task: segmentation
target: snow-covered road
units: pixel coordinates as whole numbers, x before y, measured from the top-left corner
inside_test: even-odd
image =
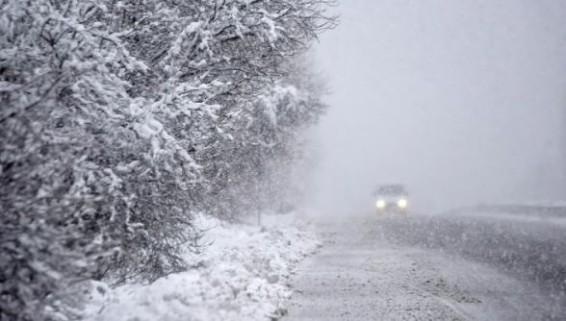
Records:
[[[564,263],[565,257],[548,257],[559,255],[565,251],[563,231],[552,224],[540,225],[489,219],[415,217],[404,219],[378,219],[371,217],[326,222],[320,226],[326,235],[326,245],[320,253],[300,265],[293,283],[295,290],[288,315],[284,320],[292,321],[303,320],[566,320],[566,305]]]

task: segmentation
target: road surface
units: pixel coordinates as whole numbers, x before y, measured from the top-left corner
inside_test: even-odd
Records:
[[[320,224],[327,242],[320,253],[301,264],[292,283],[295,290],[285,321],[323,320],[566,320],[566,226],[542,220],[511,219],[507,218],[452,216],[428,217],[415,215],[407,218],[378,218],[371,216],[362,218],[337,220]]]

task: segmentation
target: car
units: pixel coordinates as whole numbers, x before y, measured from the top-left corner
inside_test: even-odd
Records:
[[[375,211],[378,213],[394,213],[405,214],[408,212],[409,204],[409,197],[407,190],[403,185],[399,184],[388,184],[386,185],[381,185],[377,187],[374,194],[375,204]]]

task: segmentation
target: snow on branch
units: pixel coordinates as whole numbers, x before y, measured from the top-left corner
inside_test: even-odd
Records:
[[[64,320],[80,318],[81,282],[90,279],[111,279],[116,282],[153,281],[162,276],[189,268],[180,255],[180,248],[198,238],[201,232],[191,224],[194,213],[207,212],[222,218],[233,218],[259,202],[240,196],[253,184],[265,181],[273,172],[274,159],[292,159],[294,141],[301,128],[312,125],[325,108],[308,77],[298,82],[296,63],[319,32],[334,26],[335,18],[327,16],[325,10],[331,3],[325,0],[215,0],[176,1],[166,0],[0,0],[0,205],[3,211],[0,217],[0,276],[2,291],[0,320]],[[291,169],[281,165],[278,173]]]

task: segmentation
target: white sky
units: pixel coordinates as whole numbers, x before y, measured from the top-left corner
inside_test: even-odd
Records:
[[[559,167],[566,168],[560,159],[566,136],[566,53],[566,1],[552,0],[343,0],[337,12],[341,15],[341,26],[324,34],[316,50],[317,67],[327,76],[332,93],[328,98],[331,108],[323,120],[318,134],[324,156],[320,174],[319,198],[327,208],[336,211],[357,211],[370,202],[369,196],[375,185],[385,182],[398,182],[407,184],[418,211],[436,211],[479,202],[502,202],[564,199]]]

